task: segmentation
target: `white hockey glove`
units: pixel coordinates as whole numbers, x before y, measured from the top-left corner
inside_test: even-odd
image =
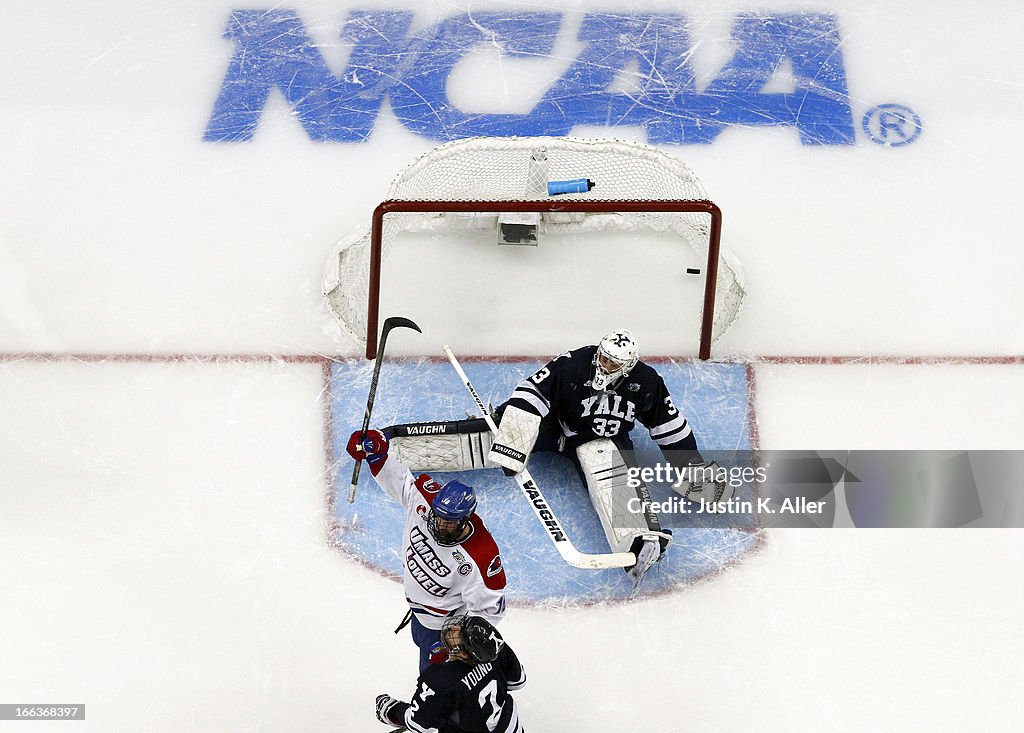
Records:
[[[389,717],[389,713],[400,704],[400,701],[386,694],[382,694],[376,697],[376,716],[379,721],[387,725],[402,725],[401,722],[393,720]]]
[[[732,491],[728,479],[727,471],[712,460],[708,463],[691,465],[687,469],[685,477],[674,485],[673,489],[678,493],[682,494],[687,501],[698,503],[715,503],[731,499]]]
[[[519,474],[525,467],[527,460],[539,434],[541,420],[540,416],[509,405],[504,411],[498,431],[488,453],[488,459],[502,468],[507,475]]]

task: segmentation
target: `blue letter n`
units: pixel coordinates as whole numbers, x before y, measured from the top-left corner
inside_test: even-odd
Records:
[[[374,34],[363,34],[354,47],[345,72],[340,80],[331,72],[294,10],[250,10],[233,11],[224,37],[235,40],[235,49],[204,135],[206,141],[246,141],[252,139],[272,87],[278,87],[310,138],[315,141],[360,142],[369,136],[395,68],[405,56],[406,36],[412,14],[406,11],[378,12],[354,12],[346,22],[342,35],[347,38],[362,25],[375,29]]]

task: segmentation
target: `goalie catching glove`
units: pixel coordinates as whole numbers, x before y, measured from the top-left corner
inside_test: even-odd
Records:
[[[376,476],[388,456],[388,440],[382,433],[376,430],[368,430],[364,432],[360,430],[352,433],[346,447],[348,454],[356,461],[365,460],[369,465],[372,473]]]
[[[539,434],[541,420],[540,416],[510,405],[503,412],[498,430],[488,454],[488,459],[502,468],[506,475],[513,475],[522,472]]]
[[[674,485],[673,489],[688,501],[696,503],[716,503],[730,499],[732,495],[732,488],[728,481],[728,471],[715,462],[711,461],[706,463],[694,464],[687,467],[685,477]]]

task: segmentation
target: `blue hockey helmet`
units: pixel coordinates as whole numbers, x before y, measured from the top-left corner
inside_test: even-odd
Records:
[[[457,480],[451,480],[442,486],[433,499],[431,510],[427,518],[428,528],[436,541],[443,544],[458,541],[463,534],[477,505],[475,493],[471,487]]]

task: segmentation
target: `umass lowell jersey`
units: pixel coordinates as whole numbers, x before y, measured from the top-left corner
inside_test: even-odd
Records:
[[[696,441],[686,419],[675,407],[662,377],[650,366],[640,360],[627,376],[619,379],[604,392],[595,392],[591,386],[597,345],[591,345],[560,354],[535,374],[519,383],[507,403],[540,416],[547,423],[557,419],[566,448],[573,448],[583,443],[602,438],[612,439],[623,449],[632,448],[629,433],[637,421],[647,427],[653,440],[664,450],[696,450]]]
[[[506,644],[501,648],[495,662],[475,665],[458,661],[453,661],[432,665],[419,678],[416,692],[409,707],[404,710],[404,724],[411,731],[418,733],[523,733],[515,701],[507,692],[524,687],[526,680],[525,671],[511,648]]]
[[[406,512],[402,554],[404,563],[403,584],[409,605],[418,622],[428,629],[440,630],[448,615],[458,612],[480,616],[496,625],[505,614],[505,597],[506,577],[497,545],[477,513],[471,515],[471,533],[459,543],[447,545],[437,542],[429,532],[427,521],[434,494],[442,487],[426,473],[414,478],[406,466],[389,456],[383,464],[372,471],[376,481],[385,494],[402,503]]]

